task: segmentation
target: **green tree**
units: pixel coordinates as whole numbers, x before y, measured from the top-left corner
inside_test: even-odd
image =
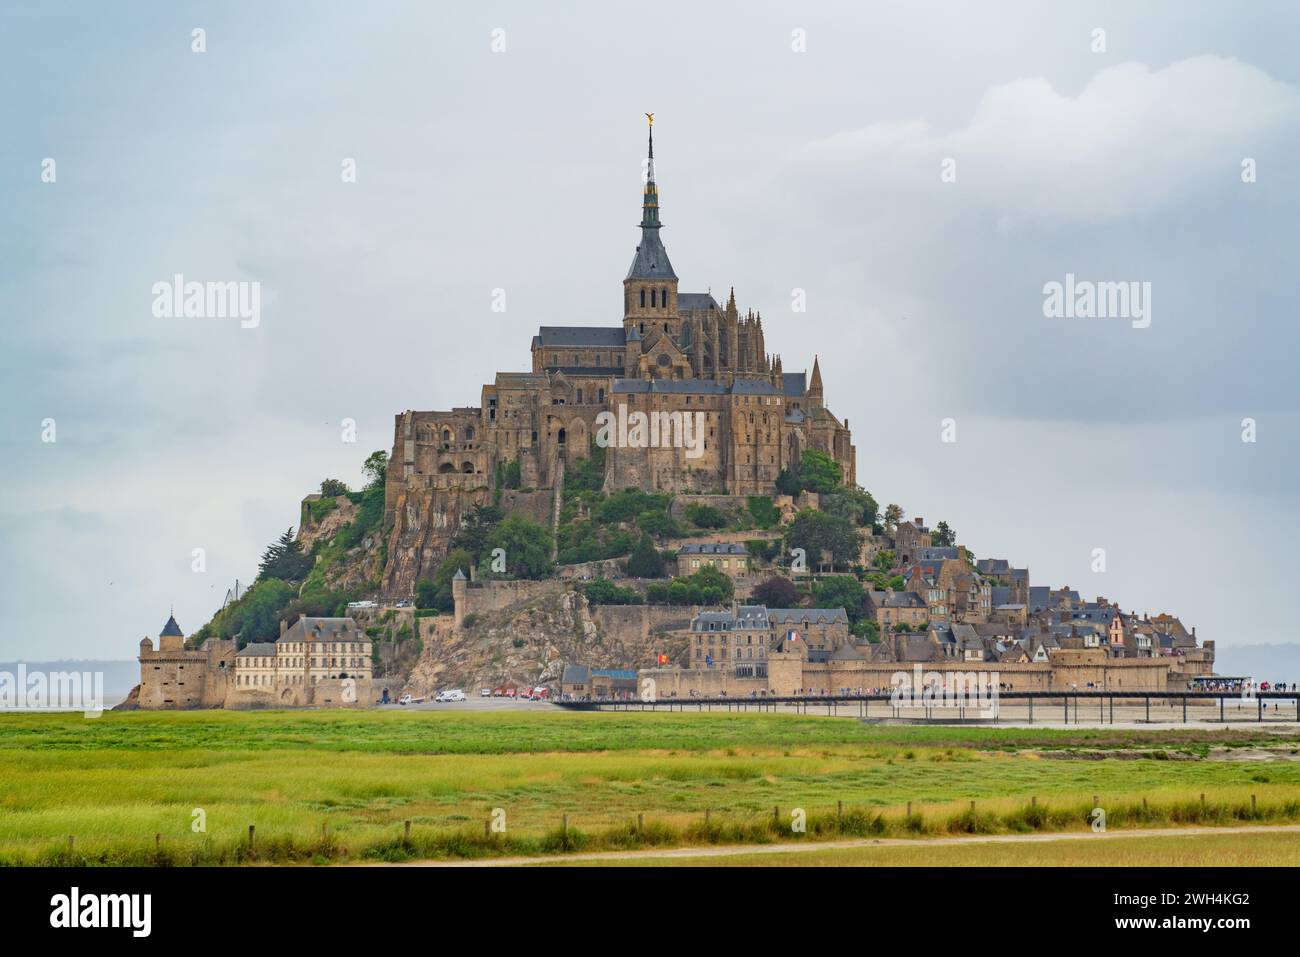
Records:
[[[597,605],[636,605],[643,604],[644,600],[635,590],[620,587],[604,579],[597,579],[584,586],[584,592],[590,604]]]
[[[520,462],[517,458],[507,462],[498,460],[495,466],[494,473],[497,489],[503,489],[516,490],[520,488],[522,483],[522,474]]]
[[[897,560],[894,551],[887,549],[883,549],[877,552],[872,561],[873,567],[880,572],[887,572],[895,567]]]
[[[804,449],[799,465],[799,477],[803,488],[820,493],[829,493],[841,484],[841,467],[829,454],[816,449]]]
[[[681,533],[680,525],[668,512],[660,510],[646,510],[637,515],[636,524],[640,530],[660,538],[668,538],[679,537]]]
[[[780,511],[775,505],[771,497],[767,496],[749,496],[747,500],[748,510],[756,526],[763,529],[769,529],[775,527],[780,521]]]
[[[818,580],[813,587],[813,603],[818,608],[832,608],[844,607],[851,623],[855,623],[863,617],[864,590],[856,578],[851,576],[834,576]]]
[[[538,579],[546,576],[551,568],[552,535],[548,529],[521,515],[511,515],[495,526],[488,539],[488,550],[499,548],[504,550],[507,573],[517,578]]]
[[[663,576],[663,561],[649,534],[643,534],[628,560],[627,569],[629,576],[636,578],[659,578]]]
[[[796,516],[787,530],[785,538],[787,549],[800,548],[804,549],[809,567],[814,567],[821,562],[823,552],[828,553],[835,565],[850,565],[858,559],[861,544],[859,534],[852,524],[846,519],[835,517],[813,509],[803,509]]]
[[[797,468],[794,470],[784,469],[779,473],[774,486],[780,494],[796,497],[803,491]]]
[[[293,537],[293,529],[291,527],[274,542],[265,551],[259,566],[259,578],[273,578],[285,581],[301,581],[311,569],[313,562],[312,556],[304,555],[300,543]]]
[[[363,473],[368,479],[368,485],[377,485],[381,486],[385,483],[389,456],[387,451],[377,450],[367,457],[363,465]]]
[[[351,491],[347,484],[337,479],[328,478],[323,480],[320,487],[320,491],[323,496],[330,497],[336,497],[342,495],[346,495]]]
[[[431,578],[418,580],[416,584],[416,607],[423,609],[435,609],[441,612],[449,612],[454,610],[451,582],[458,570],[468,574],[474,563],[473,555],[464,548],[452,548],[440,563]]]
[[[863,489],[843,486],[833,490],[821,498],[820,509],[836,517],[845,518],[864,528],[871,528],[875,523],[879,507],[873,496]]]
[[[213,623],[213,631],[221,638],[239,637],[238,646],[242,647],[250,642],[275,640],[279,633],[279,622],[287,605],[294,599],[295,592],[292,586],[277,578],[265,578],[259,580],[236,602],[219,612]]]
[[[884,517],[884,526],[886,531],[892,535],[897,529],[903,520],[905,514],[901,506],[892,503],[886,506]]]
[[[450,543],[451,549],[462,549],[470,554],[474,560],[469,564],[477,566],[486,556],[488,549],[488,541],[494,529],[504,517],[501,509],[495,506],[482,503],[474,506],[461,527]]]
[[[415,608],[420,609],[437,609],[437,585],[431,577],[418,580],[415,584]]]
[[[774,575],[754,587],[751,594],[751,602],[769,607],[782,608],[794,607],[799,604],[799,594],[793,582],[782,576]]]
[[[946,521],[940,521],[931,535],[932,545],[936,547],[953,547],[956,543],[955,533],[951,528]]]
[[[684,514],[686,519],[698,528],[717,529],[725,527],[728,523],[727,515],[721,510],[715,507],[700,503],[692,503],[686,507]]]

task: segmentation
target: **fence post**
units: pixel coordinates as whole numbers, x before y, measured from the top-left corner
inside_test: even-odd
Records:
[[[404,821],[404,840],[409,843],[411,834],[411,821],[408,819]]]
[[[1252,816],[1256,815],[1257,807],[1257,799],[1256,795],[1252,793],[1251,798],[1251,808]]]
[[[637,832],[639,836],[643,831],[643,813],[638,813],[637,818]]]
[[[842,826],[843,808],[843,801],[839,800],[837,803],[837,825]]]
[[[248,827],[248,841],[250,849],[254,846],[255,838],[255,825],[251,824]]]

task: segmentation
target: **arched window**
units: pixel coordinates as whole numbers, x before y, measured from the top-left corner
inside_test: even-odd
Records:
[[[583,393],[581,388],[576,390],[576,404],[583,405]]]
[[[646,305],[645,300],[645,290],[643,287],[640,291],[640,304],[643,309]]]

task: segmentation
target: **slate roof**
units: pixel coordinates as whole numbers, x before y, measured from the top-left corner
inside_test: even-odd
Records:
[[[1029,589],[1030,607],[1031,611],[1035,612],[1043,610],[1047,608],[1049,601],[1050,586],[1033,586],[1031,585]]]
[[[657,379],[649,380],[634,378],[619,378],[613,382],[613,392],[618,394],[645,393],[688,394],[713,394],[720,395],[728,393],[726,384],[704,379],[691,379],[673,380]]]
[[[747,548],[739,543],[694,543],[681,546],[678,550],[678,554],[738,555],[747,554]]]
[[[769,619],[781,624],[802,622],[805,618],[811,623],[832,622],[847,622],[847,613],[842,607],[833,609],[799,608],[768,608],[767,613]]]
[[[619,680],[630,680],[635,681],[637,675],[636,671],[627,669],[591,669],[590,674],[594,677],[602,677],[611,678]]]
[[[832,652],[828,658],[832,661],[861,660],[866,660],[867,656],[856,646],[852,642],[843,644]]]
[[[710,293],[678,293],[678,311],[718,309],[718,305]]]
[[[637,278],[674,280],[678,278],[674,272],[660,237],[658,227],[642,228],[642,239],[635,252],[633,260],[625,279]]]
[[[160,633],[160,636],[179,637],[184,637],[180,628],[173,615],[169,615],[169,618]]]
[[[312,640],[326,641],[343,640],[368,640],[352,618],[344,617],[308,617],[304,616],[288,628],[286,632],[278,637],[276,641],[301,642]]]
[[[613,347],[622,347],[625,343],[624,329],[620,327],[585,327],[563,326],[541,326],[535,340],[543,347],[588,346]]]
[[[880,607],[889,608],[921,608],[926,607],[926,603],[919,594],[912,592],[890,592],[872,591],[870,595],[873,603]]]
[[[613,377],[618,377],[623,375],[625,371],[624,367],[597,366],[546,366],[554,371],[561,372],[568,376]]]
[[[805,395],[806,391],[806,373],[802,372],[796,373],[782,373],[782,379],[785,395],[791,397],[801,397]]]
[[[273,642],[254,642],[246,645],[237,652],[238,656],[267,657],[274,657],[276,654],[276,644]]]
[[[957,547],[924,547],[919,549],[913,561],[922,562],[938,562],[944,560],[956,560],[960,557]]]
[[[709,379],[695,378],[678,380],[674,379],[661,379],[617,378],[613,384],[613,392],[620,394],[641,393],[682,394],[709,394],[713,395],[742,394],[774,395],[778,394],[771,384],[765,381],[737,379],[732,386]]]
[[[592,673],[589,667],[582,665],[566,665],[562,674],[561,680],[561,684],[589,684]]]

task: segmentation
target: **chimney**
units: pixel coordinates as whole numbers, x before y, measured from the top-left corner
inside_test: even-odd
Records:
[[[282,637],[286,633],[288,625],[287,619],[281,618],[279,624],[279,633]]]

